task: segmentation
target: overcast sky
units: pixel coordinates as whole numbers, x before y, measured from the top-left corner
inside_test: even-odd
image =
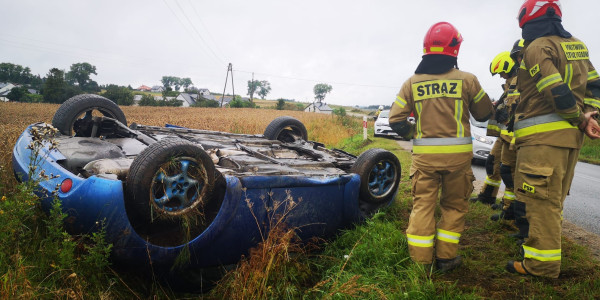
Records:
[[[510,49],[521,32],[516,19],[522,0],[483,1],[479,0],[375,0],[365,1],[343,0],[161,0],[57,0],[51,1],[17,0],[0,0],[2,14],[0,36],[0,61],[31,67],[32,73],[44,76],[54,67],[68,71],[72,63],[87,62],[97,67],[98,75],[91,78],[100,84],[139,85],[160,85],[160,79],[166,75],[191,78],[195,86],[223,93],[228,62],[233,64],[235,94],[247,95],[247,81],[252,78],[270,81],[272,90],[267,99],[285,98],[300,101],[314,101],[313,85],[327,82],[334,88],[324,101],[331,104],[354,105],[391,104],[402,83],[413,73],[421,58],[424,34],[433,23],[447,21],[455,25],[464,37],[458,60],[460,69],[475,74],[491,97],[499,98],[501,79],[490,75],[489,64],[496,54]],[[566,0],[562,2],[564,28],[587,44],[594,64],[600,66],[600,40],[597,23],[600,1],[584,0]],[[230,80],[226,92],[232,93]]]

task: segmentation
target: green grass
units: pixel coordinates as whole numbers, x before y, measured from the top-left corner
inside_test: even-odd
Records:
[[[276,288],[285,285],[290,281],[283,275],[271,274],[268,291],[285,290],[290,293],[273,293],[264,298],[275,299],[487,299],[600,299],[600,264],[594,260],[587,249],[565,239],[562,244],[563,256],[561,277],[557,279],[525,277],[508,273],[504,269],[507,260],[519,260],[517,243],[507,235],[517,230],[510,222],[493,222],[488,219],[494,213],[488,206],[476,203],[470,205],[470,211],[467,215],[465,231],[461,237],[459,252],[465,259],[462,267],[447,274],[441,274],[424,269],[410,260],[404,233],[406,229],[411,209],[410,182],[407,174],[411,161],[410,154],[401,150],[394,139],[372,138],[364,142],[361,135],[357,135],[338,146],[346,151],[357,154],[368,149],[378,147],[390,150],[398,156],[403,168],[401,186],[394,204],[376,214],[373,218],[342,233],[335,239],[326,242],[318,251],[297,253],[293,262],[303,267],[302,272],[310,271],[310,275],[297,282],[293,289]],[[222,295],[214,291],[208,296],[218,298]],[[221,285],[228,287],[229,282],[225,281]],[[246,293],[244,298],[254,298]]]
[[[585,138],[584,144],[581,150],[579,158],[582,161],[595,164],[600,164],[600,139],[596,140],[592,140],[588,138]]]

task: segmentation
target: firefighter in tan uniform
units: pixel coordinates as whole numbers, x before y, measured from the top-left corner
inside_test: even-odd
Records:
[[[484,204],[495,206],[496,204],[496,199],[501,185],[500,164],[500,159],[502,147],[502,142],[499,138],[503,126],[497,122],[493,115],[488,122],[486,136],[498,137],[494,143],[485,163],[486,175],[484,183],[477,196],[471,198],[472,203],[478,201]],[[506,96],[507,86],[505,83],[503,86],[504,92],[498,103]]]
[[[512,213],[515,225],[518,229],[517,233],[511,234],[511,236],[517,239],[517,244],[521,245],[528,234],[529,224],[526,218],[526,212],[525,203],[516,198],[514,191],[514,179],[516,167],[516,162],[517,154],[514,139],[514,129],[515,113],[520,97],[520,93],[515,86],[513,91],[509,93],[508,101],[509,105],[507,106],[508,110],[509,120],[507,126],[507,135],[512,138],[511,142],[503,148],[501,162],[501,176],[505,185],[507,190],[512,192],[513,200],[508,206],[505,205],[502,212],[497,216],[492,216],[492,219],[500,219],[503,213],[506,215]],[[511,58],[516,62],[517,66],[520,66],[522,59],[521,51],[524,45],[524,40],[522,39],[516,41],[510,54]],[[517,85],[517,77],[515,77],[511,85]]]
[[[436,268],[442,272],[451,270],[461,265],[462,259],[457,254],[459,240],[464,228],[465,216],[468,210],[468,200],[473,188],[472,184],[474,177],[471,169],[472,149],[469,121],[470,113],[479,121],[486,121],[491,115],[493,110],[492,103],[474,75],[456,69],[459,48],[463,39],[459,32],[450,23],[442,22],[433,25],[426,34],[424,41],[424,56],[414,75],[404,83],[392,106],[389,120],[391,128],[402,137],[413,137],[413,161],[410,173],[412,180],[413,206],[407,231],[407,237],[410,255],[413,261],[422,264],[432,264],[435,256]],[[441,186],[441,217],[436,227],[434,214]],[[407,117],[415,111],[415,124],[408,122]]]
[[[518,153],[515,177],[516,198],[526,203],[526,216],[529,223],[529,236],[523,245],[524,258],[522,262],[509,261],[506,268],[509,272],[555,278],[559,277],[561,261],[561,232],[563,203],[572,182],[575,167],[584,136],[583,131],[591,138],[600,138],[600,128],[593,117],[597,112],[585,112],[593,109],[585,105],[585,97],[586,91],[593,95],[600,95],[600,85],[599,76],[591,64],[586,45],[563,29],[561,22],[561,8],[558,0],[526,0],[519,12],[519,23],[525,43],[523,54],[523,60],[518,73],[518,89],[521,94],[520,102],[517,107],[514,128],[515,141]]]
[[[515,61],[510,57],[510,52],[506,51],[499,54],[493,59],[490,65],[490,71],[492,75],[499,74],[502,78],[506,79],[505,87],[505,91],[501,98],[496,102],[496,111],[494,118],[496,122],[496,126],[500,132],[499,136],[494,145],[494,149],[499,148],[494,155],[497,166],[494,166],[494,173],[500,178],[502,178],[501,157],[504,155],[503,150],[509,146],[512,138],[511,134],[507,130],[507,123],[509,119],[508,109],[514,101],[516,86],[516,72]],[[514,198],[514,194],[512,189],[506,188],[504,194],[502,201],[500,205],[492,205],[493,209],[503,208],[501,213],[492,216],[492,220],[496,220],[503,219],[510,220],[514,219],[512,212],[512,207],[509,206]],[[486,183],[489,178],[488,176]]]

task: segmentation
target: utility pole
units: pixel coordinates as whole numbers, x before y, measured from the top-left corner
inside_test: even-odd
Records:
[[[231,73],[231,81],[233,93],[232,100],[235,99],[235,92],[233,78],[233,72],[232,65],[233,64],[229,63],[227,71],[225,83],[221,101],[220,106],[223,107],[223,101],[225,96],[225,92],[228,79],[229,73]]]

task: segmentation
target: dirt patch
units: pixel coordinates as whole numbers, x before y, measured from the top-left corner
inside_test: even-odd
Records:
[[[563,235],[568,239],[580,245],[587,247],[595,260],[600,261],[600,236],[584,229],[568,221],[564,220],[563,223]]]

